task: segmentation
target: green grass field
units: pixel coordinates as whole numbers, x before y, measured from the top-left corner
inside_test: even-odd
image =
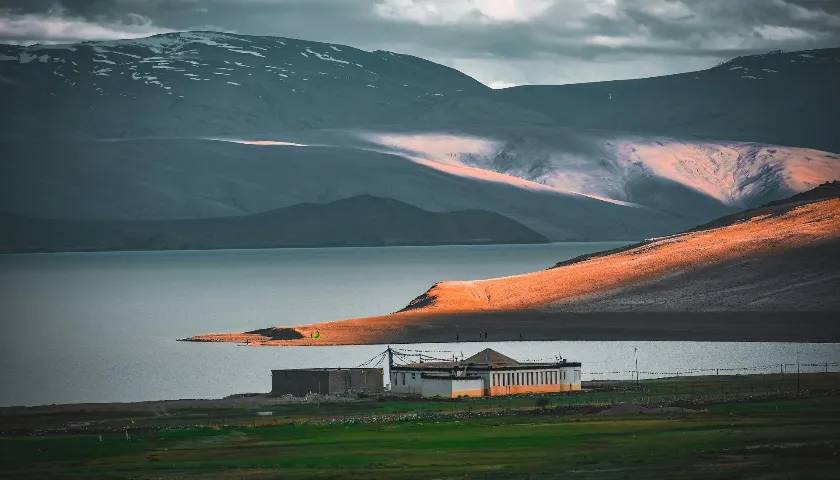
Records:
[[[840,478],[840,375],[811,375],[803,377],[811,387],[798,393],[773,386],[772,376],[682,378],[642,382],[638,389],[630,382],[598,385],[598,390],[583,393],[449,401],[374,400],[339,404],[275,405],[272,417],[258,417],[248,409],[185,410],[160,416],[108,416],[86,428],[89,432],[54,433],[50,428],[69,419],[35,412],[23,430],[19,419],[3,418],[0,425],[7,434],[0,438],[0,476],[11,478],[495,478],[790,478]],[[649,406],[644,415],[623,410],[620,401]],[[115,430],[116,422],[123,422],[127,430]],[[16,434],[8,426],[18,425]]]

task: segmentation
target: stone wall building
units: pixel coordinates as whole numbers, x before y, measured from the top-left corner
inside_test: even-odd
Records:
[[[383,370],[379,368],[313,368],[311,369],[298,369],[272,370],[272,395],[282,395],[289,394],[297,396],[303,396],[311,393],[335,395],[361,394],[380,394],[383,390]]]

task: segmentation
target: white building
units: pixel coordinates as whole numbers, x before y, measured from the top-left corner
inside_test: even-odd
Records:
[[[418,395],[425,397],[441,397],[446,398],[492,396],[517,394],[577,391],[581,389],[581,363],[563,361],[548,363],[523,363],[501,354],[491,349],[486,349],[462,361],[417,363],[392,367],[390,372],[391,392]]]

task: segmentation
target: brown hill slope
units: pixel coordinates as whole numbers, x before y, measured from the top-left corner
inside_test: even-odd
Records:
[[[840,323],[833,320],[840,310],[840,254],[840,184],[832,183],[798,196],[713,222],[707,227],[562,264],[547,270],[520,275],[483,280],[438,283],[399,312],[389,315],[295,327],[305,338],[297,340],[272,340],[264,329],[261,335],[223,334],[194,337],[200,341],[239,341],[247,338],[258,343],[281,344],[336,344],[476,340],[486,331],[490,340],[533,339],[652,339],[834,341],[840,340]],[[321,334],[318,340],[308,338],[315,330]]]

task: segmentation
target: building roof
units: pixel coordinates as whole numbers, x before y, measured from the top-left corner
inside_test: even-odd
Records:
[[[580,363],[574,362],[568,362],[564,360],[556,362],[544,363],[520,362],[512,358],[502,354],[490,348],[487,348],[461,361],[449,361],[412,363],[404,365],[394,365],[393,370],[422,370],[443,371],[457,369],[484,370],[510,370],[544,368],[573,367],[580,366]]]
[[[490,348],[487,348],[469,357],[461,362],[466,364],[487,365],[493,367],[516,366],[522,365],[519,361],[504,355]]]
[[[451,374],[429,373],[421,373],[421,377],[425,379],[438,380],[479,380],[483,377],[476,375],[457,375]]]

